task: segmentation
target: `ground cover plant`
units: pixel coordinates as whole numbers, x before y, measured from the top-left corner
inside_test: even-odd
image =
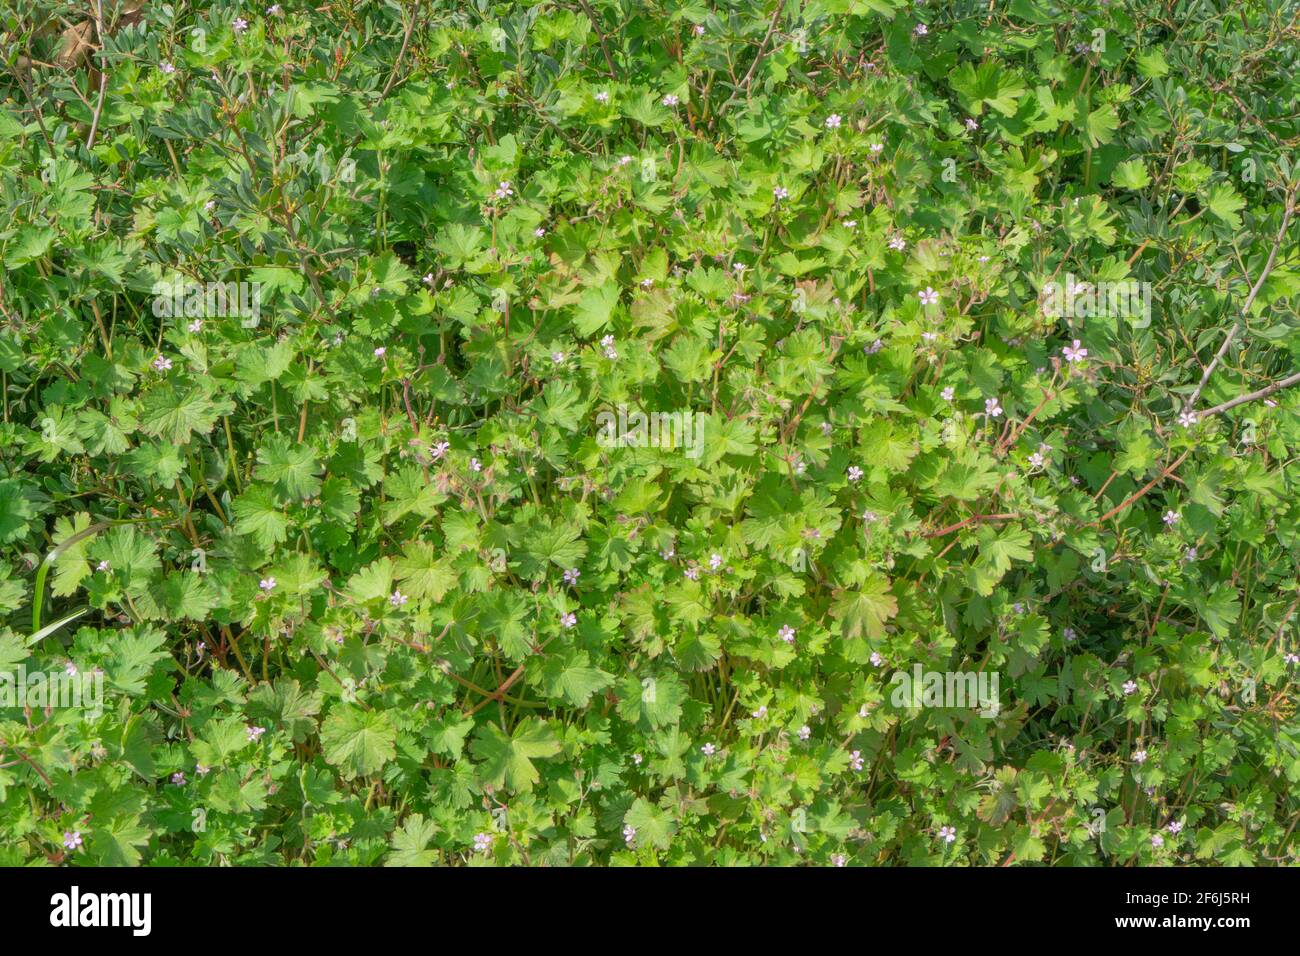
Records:
[[[11,0],[3,11],[0,111],[0,862],[11,865],[1277,865],[1297,862],[1299,506],[1294,463],[1300,444],[1297,8],[1272,2],[790,0],[206,4]]]

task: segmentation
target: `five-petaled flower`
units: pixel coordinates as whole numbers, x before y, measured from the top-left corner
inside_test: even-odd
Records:
[[[1066,346],[1063,350],[1063,355],[1067,363],[1073,363],[1081,361],[1088,356],[1088,350],[1081,347],[1081,340],[1074,339],[1072,345]]]
[[[939,297],[937,291],[932,288],[927,286],[927,288],[917,293],[922,305],[932,305],[937,304]]]
[[[786,643],[793,643],[795,639],[796,633],[795,629],[791,626],[787,624],[781,627],[778,632],[779,638]]]

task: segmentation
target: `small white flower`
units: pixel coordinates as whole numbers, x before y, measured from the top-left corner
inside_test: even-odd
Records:
[[[914,29],[915,36],[924,36],[928,34],[928,28],[926,24],[922,23],[918,23]]]
[[[169,75],[175,73],[175,67],[172,63],[164,61],[159,66],[160,71],[165,75]]]
[[[594,97],[596,101],[603,104],[609,102],[610,94],[606,91],[603,90],[596,93]]]
[[[1073,363],[1084,360],[1088,355],[1088,350],[1081,347],[1081,341],[1075,338],[1071,346],[1066,346],[1063,350],[1063,355],[1067,363]]]
[[[470,467],[473,472],[481,472],[482,468],[482,463],[477,458],[471,457],[470,462]]]
[[[857,771],[861,771],[864,766],[864,761],[859,750],[853,750],[850,755],[849,765],[852,770]]]
[[[891,238],[888,244],[890,248],[900,251],[904,250],[907,244],[906,240],[900,235],[896,235],[892,238]]]
[[[863,474],[863,470],[860,467],[856,466],[850,466],[847,471],[847,477],[850,482],[856,482],[862,478]]]
[[[1179,521],[1181,517],[1179,513],[1172,510],[1167,510],[1161,519],[1167,526],[1171,527]]]
[[[805,741],[809,739],[811,734],[811,728],[805,724],[800,727],[798,731],[798,736],[800,740]]]
[[[693,27],[693,31],[696,36],[702,36],[706,34],[706,29],[703,24],[697,24]]]
[[[841,853],[832,854],[831,859],[833,866],[840,868],[845,867],[847,860],[846,856]]]
[[[538,226],[534,231],[534,236],[538,238],[543,238],[546,234],[546,230],[542,227]]]
[[[933,305],[938,303],[938,293],[930,287],[917,293],[922,305]]]
[[[562,626],[567,629],[574,627],[577,623],[576,614],[572,612],[564,614],[561,618]]]
[[[273,577],[268,577],[260,580],[259,585],[260,589],[268,592],[272,590],[277,586],[277,580]]]
[[[505,199],[515,194],[512,185],[509,181],[501,181],[496,189],[494,194],[497,199]]]
[[[1195,412],[1189,410],[1185,410],[1179,414],[1178,422],[1184,429],[1189,428],[1196,424],[1198,418]]]
[[[401,593],[400,590],[395,590],[389,598],[389,603],[395,607],[400,607],[408,603],[409,597]]]
[[[837,129],[841,126],[842,120],[841,116],[838,114],[831,114],[826,118],[825,123],[826,128],[832,130]]]
[[[794,628],[787,624],[781,627],[778,632],[778,637],[784,642],[789,644],[794,642],[796,633]]]
[[[755,719],[761,719],[767,717],[767,709],[766,705],[761,705],[758,709],[752,712],[751,716]]]
[[[992,418],[1000,417],[1004,412],[997,398],[988,398],[985,403],[985,411],[986,415]]]
[[[1148,759],[1147,751],[1143,749],[1133,753],[1132,758],[1133,762],[1140,765]]]
[[[199,333],[202,329],[203,325],[202,320],[196,319],[187,325],[187,329],[190,333],[195,334]]]
[[[558,365],[559,364],[563,364],[566,357],[564,352],[560,351],[556,351],[551,354],[552,362]]]
[[[164,372],[170,370],[173,366],[172,361],[164,356],[160,355],[155,358],[151,364],[154,369],[159,372]]]
[[[789,195],[788,190],[782,186],[778,186],[773,188],[773,194],[776,201],[781,201],[787,199]]]
[[[968,130],[973,131],[977,130],[979,126],[978,122],[972,118],[968,117],[965,121],[965,125]]]
[[[877,142],[870,144],[870,152],[873,154],[878,154],[884,149],[883,144]]]
[[[486,853],[491,846],[493,839],[491,835],[482,831],[474,836],[474,852]]]
[[[873,666],[878,667],[883,664],[884,660],[881,654],[873,651],[868,659]]]
[[[624,826],[622,831],[622,835],[627,845],[630,846],[634,843],[637,833],[636,828],[629,824]]]
[[[385,358],[386,352],[386,347],[382,346],[375,348],[373,353],[376,358],[381,359]]]
[[[944,826],[940,828],[938,835],[945,843],[950,844],[955,842],[956,837],[955,832],[955,828],[951,826]]]
[[[106,560],[101,560],[96,567],[96,571],[106,573],[111,570],[110,562]]]
[[[680,103],[679,98],[674,94],[667,94],[662,99],[662,104],[667,107],[675,107]]]
[[[265,728],[260,726],[250,725],[246,727],[246,734],[249,741],[256,743],[265,732]]]
[[[235,33],[241,33],[246,31],[248,27],[248,21],[241,17],[235,19],[232,23],[232,28]]]
[[[710,742],[705,744],[700,748],[702,753],[706,756],[712,756],[717,752],[714,744]]]
[[[954,387],[948,386],[943,389],[941,393],[941,397],[945,401],[951,402],[955,393]]]
[[[1137,689],[1137,685],[1135,681],[1130,679],[1125,682],[1122,686],[1122,690],[1125,696],[1132,695]]]

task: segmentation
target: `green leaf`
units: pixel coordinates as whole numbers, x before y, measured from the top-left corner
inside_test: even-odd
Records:
[[[326,761],[340,769],[345,779],[351,780],[359,776],[371,776],[377,773],[395,757],[396,731],[386,713],[376,710],[366,710],[350,705],[337,705],[323,723],[321,729],[321,738]]]
[[[508,737],[494,725],[488,724],[480,728],[472,746],[473,753],[482,762],[481,771],[485,780],[496,786],[506,785],[517,791],[530,791],[540,778],[532,760],[554,756],[560,751],[560,744],[549,724],[529,718],[522,721]]]

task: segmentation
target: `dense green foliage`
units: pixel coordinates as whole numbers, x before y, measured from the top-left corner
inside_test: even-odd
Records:
[[[115,864],[1268,864],[1296,862],[1300,736],[1295,714],[1300,499],[1300,388],[1217,408],[1300,370],[1294,150],[1299,140],[1296,15],[1271,0],[917,3],[902,0],[295,3],[268,8],[104,0],[98,27],[82,3],[11,0],[4,22],[0,114],[0,670],[102,676],[103,707],[0,706],[0,863]],[[1129,280],[1150,291],[1150,314],[1055,314],[1041,299],[1065,278],[1093,288]],[[892,675],[922,671],[997,675],[998,703],[899,700]],[[220,314],[160,308],[160,289],[216,282],[256,284],[261,313]],[[600,415],[687,412],[683,441],[611,447]]]

